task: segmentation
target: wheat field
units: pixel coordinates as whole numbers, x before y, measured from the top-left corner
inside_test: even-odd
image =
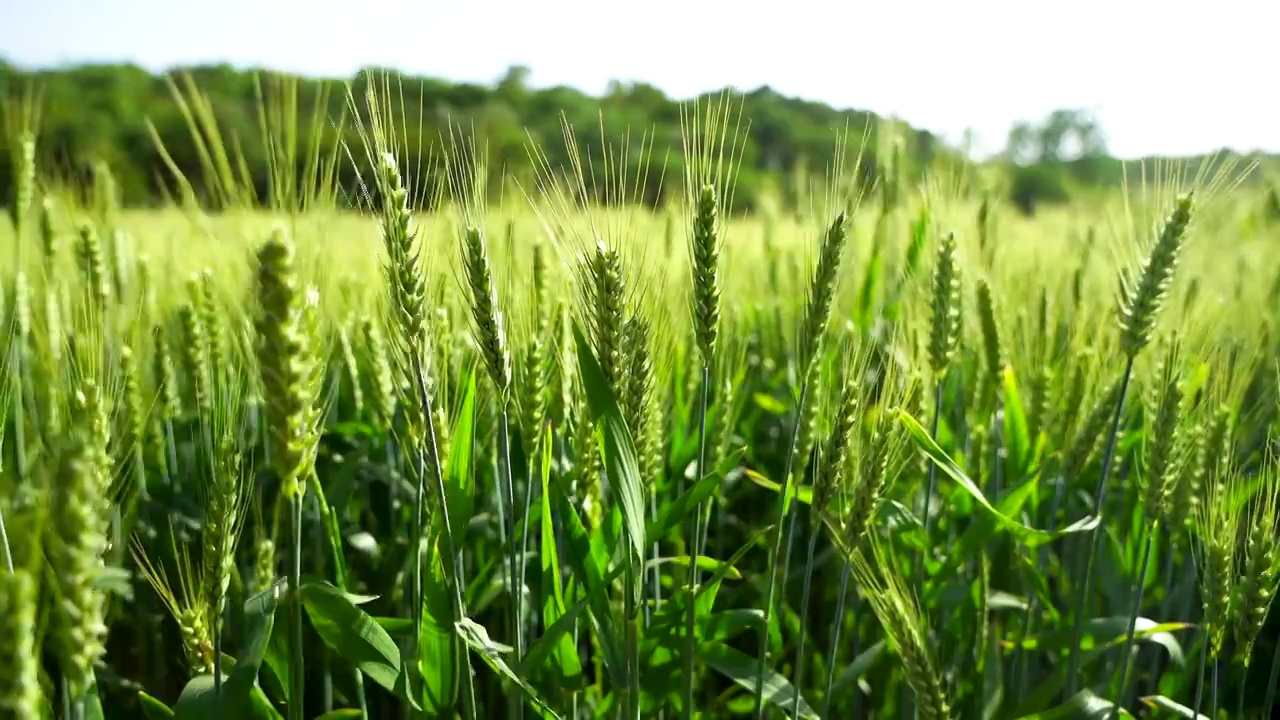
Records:
[[[917,181],[896,173],[885,145],[833,128],[831,159],[804,208],[728,216],[741,124],[728,98],[687,108],[680,203],[653,211],[632,203],[628,138],[567,138],[581,164],[552,167],[491,197],[483,144],[459,131],[428,158],[401,142],[389,93],[350,99],[363,145],[314,151],[361,167],[362,186],[324,191],[305,210],[203,209],[194,191],[152,211],[119,208],[105,167],[85,189],[62,186],[33,161],[38,133],[22,133],[7,226],[0,226],[3,344],[0,396],[0,706],[4,718],[806,718],[953,718],[1272,717],[1280,668],[1280,624],[1268,612],[1280,578],[1280,473],[1271,436],[1278,416],[1276,224],[1240,163],[1136,167],[1123,187],[1027,218],[1002,203],[979,173],[937,171]],[[855,183],[863,157],[878,157],[876,183]],[[293,171],[273,167],[273,181],[301,197]],[[444,199],[428,212],[417,203],[432,188]]]

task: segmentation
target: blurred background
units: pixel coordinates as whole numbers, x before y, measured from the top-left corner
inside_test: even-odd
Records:
[[[871,141],[885,121],[892,121],[910,172],[968,157],[984,161],[992,182],[1024,211],[1122,181],[1119,159],[1202,156],[1222,148],[1260,156],[1266,178],[1280,150],[1279,110],[1268,92],[1272,63],[1266,35],[1279,19],[1275,3],[1235,0],[1214,3],[1210,14],[1188,4],[1091,0],[1069,3],[975,0],[968,2],[827,3],[804,0],[775,5],[659,0],[640,5],[569,0],[458,3],[367,0],[359,3],[230,0],[210,4],[133,0],[106,4],[87,0],[4,1],[0,3],[0,89],[11,99],[37,81],[42,96],[41,155],[65,174],[87,174],[95,161],[112,167],[126,205],[158,204],[165,194],[157,135],[182,171],[200,186],[201,165],[184,108],[173,97],[199,89],[223,133],[236,139],[259,189],[267,185],[255,70],[296,74],[302,133],[315,122],[354,137],[344,86],[321,81],[349,81],[357,96],[373,68],[399,73],[410,132],[435,142],[449,121],[474,125],[490,146],[493,173],[527,174],[529,138],[556,157],[562,112],[581,137],[598,137],[600,109],[608,132],[652,133],[656,154],[679,148],[679,101],[729,88],[740,91],[752,130],[735,199],[738,209],[797,202],[797,180],[828,160],[833,128],[867,129]],[[649,182],[646,201],[658,205],[676,184]]]

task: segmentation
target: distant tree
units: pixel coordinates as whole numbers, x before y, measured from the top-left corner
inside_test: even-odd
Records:
[[[569,87],[533,88],[530,68],[515,64],[489,86],[407,76],[387,68],[364,68],[345,81],[296,78],[298,136],[305,139],[321,123],[331,139],[347,109],[348,92],[361,101],[369,87],[386,88],[402,109],[396,116],[408,174],[427,169],[420,154],[436,150],[451,125],[474,129],[489,149],[492,190],[501,188],[500,173],[529,178],[532,169],[526,144],[536,142],[554,166],[568,161],[561,123],[567,123],[583,147],[599,152],[601,114],[610,143],[630,132],[632,173],[639,170],[641,136],[654,157],[642,200],[659,205],[679,191],[681,105],[651,84],[615,81],[599,99]],[[131,65],[99,64],[30,72],[0,61],[0,102],[31,82],[44,89],[46,109],[39,140],[43,168],[53,163],[72,178],[87,179],[94,162],[107,161],[120,184],[124,203],[138,205],[158,202],[174,189],[172,178],[154,143],[148,122],[177,167],[202,194],[209,181],[203,149],[194,141],[188,118],[174,99],[173,84],[185,93],[197,89],[216,121],[218,134],[236,166],[242,158],[258,200],[265,200],[270,182],[267,177],[268,151],[260,127],[259,71],[240,71],[226,64],[190,67],[158,76]],[[741,147],[742,163],[733,200],[737,211],[755,207],[759,193],[790,186],[793,178],[823,173],[834,151],[837,131],[847,127],[855,141],[865,129],[874,137],[880,119],[873,114],[780,95],[766,86],[738,95],[751,132]],[[934,156],[955,155],[933,135],[908,127],[899,131],[906,142],[902,173],[918,175]],[[346,198],[358,198],[356,171],[343,157],[337,178]],[[344,124],[341,139],[354,149],[361,146],[354,122]],[[875,163],[866,164],[864,182],[877,180]],[[10,190],[8,173],[0,177],[0,198]],[[722,90],[703,94],[702,101],[719,99]],[[8,157],[6,141],[0,137],[0,158]],[[660,186],[661,162],[668,163],[665,181]],[[803,198],[782,193],[790,203],[804,202]],[[296,172],[302,176],[305,157],[299,157]]]
[[[1019,121],[1012,126],[1007,137],[1004,159],[1010,164],[1009,200],[1026,213],[1034,212],[1036,204],[1047,202],[1062,202],[1069,198],[1068,186],[1072,183],[1093,184],[1105,181],[1115,163],[1107,154],[1106,140],[1100,126],[1091,113],[1082,109],[1060,109],[1052,112],[1038,123]]]
[[[1011,172],[1009,187],[1009,201],[1025,215],[1033,215],[1042,203],[1056,203],[1065,202],[1069,197],[1062,174],[1050,166],[1042,163],[1024,166],[1014,166]]]
[[[1277,188],[1276,184],[1272,183],[1268,188],[1266,196],[1264,211],[1268,220],[1272,222],[1280,222],[1280,188]]]

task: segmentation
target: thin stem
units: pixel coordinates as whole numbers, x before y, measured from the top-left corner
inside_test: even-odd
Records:
[[[1135,361],[1131,356],[1127,361],[1114,411],[1101,469],[1094,495],[1094,511],[1099,517],[1099,524],[1089,531],[1088,546],[1082,573],[1078,575],[1079,582],[1076,597],[1072,636],[1069,652],[1067,675],[1067,697],[1073,696],[1077,688],[1080,646],[1083,634],[1083,622],[1093,566],[1102,539],[1101,524],[1102,505],[1115,453],[1118,432],[1127,391]]]
[[[683,705],[683,717],[687,720],[692,720],[694,713],[693,705],[694,687],[694,657],[696,606],[694,600],[697,587],[700,581],[700,575],[697,564],[697,555],[701,552],[700,543],[703,533],[704,514],[701,502],[693,513],[694,517],[693,528],[688,551],[694,555],[690,558],[687,587],[688,592],[685,622]],[[695,474],[695,483],[700,482],[705,472],[706,450],[706,419],[709,402],[710,368],[709,363],[704,363],[702,371],[699,411],[699,451]]]
[[[332,526],[332,516],[327,510],[327,503],[321,495],[316,494],[321,525],[313,530],[313,542],[315,557],[313,571],[317,576],[324,578],[326,569],[325,552],[329,530]],[[321,666],[321,707],[324,715],[334,710],[333,694],[332,661],[328,647],[320,647],[319,658]],[[334,573],[337,586],[342,590],[346,589],[336,558],[334,558]],[[315,479],[314,486],[319,487],[317,474],[313,471],[308,479]],[[359,678],[360,672],[355,677]],[[335,396],[339,391],[335,390]]]
[[[168,418],[164,421],[165,439],[165,445],[168,458],[168,471],[172,481],[176,485],[180,476],[177,449],[176,437],[172,419]],[[269,452],[269,447],[265,447],[266,443],[264,441],[264,452]]]
[[[988,459],[991,463],[991,481],[990,492],[992,501],[999,501],[1003,495],[1004,473],[1003,457],[1005,453],[1004,410],[1002,393],[997,389],[993,389],[995,396],[995,409],[990,420],[990,435],[992,441]],[[969,569],[980,581],[980,612],[977,620],[982,625],[975,630],[975,639],[982,639],[988,632],[988,608],[986,595],[989,591],[990,571],[988,556],[984,555],[969,562]],[[972,696],[975,713],[981,714],[986,695],[986,664],[990,647],[988,643],[975,643],[977,668],[975,683],[978,687]],[[1021,653],[1015,656],[1015,664],[1023,657]],[[1027,630],[1025,623],[1021,630]],[[948,545],[955,541],[951,538]],[[1026,552],[1024,547],[1020,552]]]
[[[1241,666],[1239,674],[1240,681],[1240,685],[1237,689],[1237,711],[1236,718],[1245,718],[1244,712],[1245,704],[1245,686],[1248,676],[1247,666]]]
[[[917,568],[916,584],[919,592],[923,595],[927,559],[930,551],[931,511],[931,502],[936,491],[937,481],[937,464],[930,461],[928,467],[927,486],[923,500],[923,524],[925,543],[925,548]],[[934,411],[931,426],[931,438],[937,440],[940,423],[943,398],[943,382],[940,377],[935,386]]]
[[[520,562],[519,549],[516,543],[514,485],[511,471],[510,457],[509,415],[504,402],[500,415],[500,425],[498,439],[498,462],[501,486],[499,490],[500,500],[504,506],[507,535],[510,541],[507,545],[508,553],[508,577],[514,612],[513,633],[517,657],[523,656],[523,594],[522,590],[523,582],[518,566]]]
[[[522,570],[523,556],[518,556],[520,549],[516,542],[514,486],[511,469],[510,452],[509,417],[507,403],[503,401],[500,412],[500,423],[498,439],[499,501],[502,506],[505,517],[508,556],[507,560],[509,588],[512,596],[512,630],[516,658],[522,658],[524,654],[523,574]],[[523,717],[524,705],[517,690],[513,687],[510,692],[510,715],[517,718]],[[526,522],[528,516],[526,503]]]
[[[210,623],[214,649],[213,654],[214,704],[215,716],[221,717],[222,688],[223,684],[221,648],[221,619],[214,608],[213,616]],[[201,435],[204,445],[205,456],[210,468],[216,468],[215,452],[211,424],[207,418],[202,415],[200,419]],[[302,551],[301,547],[300,530],[295,543],[295,555],[300,557]],[[298,585],[293,585],[296,594]]]
[[[290,662],[290,675],[292,682],[291,701],[288,706],[289,720],[304,720],[304,692],[305,694],[302,607],[300,592],[302,548],[302,496],[300,492],[291,499],[292,539],[292,552],[289,581],[291,593]]]
[[[410,604],[408,611],[414,625],[413,636],[407,640],[409,651],[405,655],[412,659],[418,657],[418,646],[422,632],[422,615],[421,610],[424,600],[422,556],[422,537],[425,521],[425,486],[427,471],[427,449],[420,440],[416,445],[415,471],[418,479],[415,495],[414,525],[411,534],[413,539],[414,559]],[[407,718],[414,716],[411,706],[405,705],[403,709],[403,716]],[[417,662],[411,664],[411,673],[416,673]],[[447,500],[444,519],[447,526]],[[426,407],[427,418],[430,418],[430,408]],[[428,403],[424,399],[424,407]]]
[[[330,713],[334,710],[332,672],[330,655],[326,648],[321,651],[322,673],[322,708],[325,715]]]
[[[449,581],[453,594],[455,621],[460,621],[467,616],[462,591],[464,585],[462,560],[454,537],[447,501],[447,495],[439,460],[439,451],[434,418],[426,382],[426,371],[421,357],[414,354],[414,375],[426,425],[426,454],[419,445],[418,485],[416,490],[415,525],[413,535],[415,539],[414,590],[415,605],[412,612],[415,625],[415,637],[411,641],[415,648],[421,635],[422,579],[422,550],[421,535],[424,523],[426,468],[422,467],[427,455],[431,460],[429,468],[441,506],[441,517],[446,548],[453,565]],[[461,674],[465,715],[469,720],[477,719],[471,666],[470,651],[464,651]]]
[[[1263,706],[1266,710],[1266,717],[1274,717],[1275,700],[1277,689],[1277,685],[1280,684],[1280,641],[1277,641],[1270,672]]]
[[[1159,531],[1159,519],[1155,518],[1149,531],[1144,531],[1143,553],[1139,571],[1135,581],[1134,596],[1128,621],[1126,635],[1120,662],[1120,675],[1111,717],[1117,718],[1126,693],[1129,668],[1132,664],[1130,657],[1135,639],[1137,617],[1140,613],[1145,587],[1145,578],[1148,570],[1153,542]]]
[[[1212,683],[1210,691],[1210,702],[1211,712],[1210,717],[1216,719],[1218,716],[1218,707],[1219,673],[1222,662],[1221,658],[1215,658],[1212,670]]]
[[[333,561],[335,583],[339,590],[348,591],[348,586],[345,565],[341,553],[341,538],[337,530],[337,523],[334,517],[317,474],[313,469],[309,476],[309,487],[315,496],[323,531],[317,534],[318,556],[323,564],[325,540]],[[367,720],[368,716],[367,700],[363,680],[363,673],[357,669],[353,677],[358,707],[362,720]],[[325,686],[326,712],[332,710],[332,688],[330,659],[326,651],[325,657]]]
[[[783,591],[783,596],[779,598],[780,604],[785,605],[785,590],[787,583],[791,578],[790,568],[791,560],[794,555],[794,547],[799,514],[796,504],[792,503],[788,513],[785,540],[785,546],[782,556],[782,562],[780,574]]]
[[[1197,677],[1194,703],[1193,709],[1197,716],[1199,715],[1202,707],[1207,661],[1209,654],[1209,634],[1205,632],[1200,654],[1200,662]]]
[[[0,552],[2,555],[6,571],[11,574],[14,572],[14,565],[4,520],[3,507],[0,507]]]
[[[800,624],[799,637],[797,642],[795,678],[793,684],[795,689],[791,713],[792,720],[796,720],[799,716],[799,705],[802,687],[805,662],[805,648],[807,636],[807,613],[810,597],[812,573],[816,546],[820,535],[818,528],[812,528],[807,551],[806,567],[802,587],[802,598],[799,612]]]
[[[756,678],[755,709],[754,714],[757,720],[763,720],[764,715],[763,698],[764,686],[763,679],[766,666],[769,631],[775,599],[777,579],[776,573],[778,557],[781,552],[783,539],[782,532],[790,504],[788,498],[791,488],[794,456],[809,390],[809,372],[806,370],[797,408],[797,415],[793,430],[784,474],[785,478],[780,496],[777,521],[774,527],[768,566],[766,597],[763,610],[763,632],[758,653]]]
[[[1161,573],[1163,592],[1159,618],[1171,618],[1171,607],[1176,583],[1174,582],[1175,557],[1177,550],[1176,530],[1165,533],[1169,542],[1163,560]],[[1158,654],[1153,654],[1150,664],[1149,674],[1153,688],[1158,688],[1158,678],[1162,671],[1162,656]]]
[[[660,610],[662,606],[661,577],[661,569],[659,563],[661,556],[660,542],[654,537],[652,544],[652,555],[654,563],[652,575],[652,585],[653,607],[654,611]],[[656,521],[658,514],[658,493],[652,491],[649,498],[650,522]],[[649,605],[645,605],[646,623],[651,622],[651,616]]]
[[[15,466],[17,478],[17,487],[25,487],[28,468],[26,453],[25,430],[25,411],[23,387],[20,381],[13,398],[14,418]],[[19,338],[14,347],[14,377],[19,378],[25,377],[25,338]]]
[[[626,658],[628,686],[625,694],[626,720],[639,720],[641,708],[640,697],[640,673],[639,660],[637,595],[640,588],[636,581],[633,555],[628,552],[628,566],[625,572],[624,588],[625,596],[625,637],[627,660]]]
[[[828,657],[828,669],[823,698],[823,708],[820,717],[825,718],[830,717],[831,696],[836,674],[836,668],[840,638],[843,622],[843,618],[851,572],[849,563],[845,562],[842,566],[840,584],[831,631],[831,639]]]
[[[222,687],[223,683],[222,672],[222,640],[221,636],[222,626],[221,620],[215,608],[211,622],[211,631],[213,643],[214,702],[215,717],[221,717]]]
[[[527,470],[525,478],[526,482],[524,493],[524,499],[522,515],[522,522],[521,541],[519,555],[521,566],[523,568],[524,559],[528,557],[528,552],[530,529],[531,507],[534,490],[534,458],[541,458],[540,452],[536,451],[528,454],[526,462]],[[541,441],[536,442],[530,442],[530,447],[537,448]],[[537,612],[535,612],[535,624]]]
[[[24,422],[23,417],[22,388],[20,383],[15,395],[14,412],[15,438],[15,463],[17,474],[17,487],[25,487],[26,466],[23,429]],[[6,570],[11,574],[14,569],[14,565],[3,514],[3,508],[0,506],[0,550],[3,554],[3,558]],[[22,339],[14,345],[13,351],[15,359],[15,377],[22,377],[21,359],[23,355],[22,348]],[[0,465],[4,461],[0,457]]]

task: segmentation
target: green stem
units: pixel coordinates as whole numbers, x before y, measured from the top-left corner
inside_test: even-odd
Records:
[[[838,651],[843,622],[843,618],[851,573],[849,564],[846,562],[842,564],[840,584],[831,631],[831,639],[827,662],[828,668],[823,697],[823,709],[820,717],[825,718],[830,717],[831,696],[836,674],[836,666],[838,659]],[[855,630],[855,644],[857,639]]]
[[[521,571],[522,559],[519,555],[519,547],[516,541],[514,486],[511,470],[509,432],[509,414],[504,402],[501,412],[498,440],[498,460],[501,485],[499,489],[500,500],[503,504],[508,538],[508,569],[509,589],[512,595],[513,611],[513,635],[517,659],[523,656],[524,647],[523,618],[523,575]]]
[[[414,371],[417,392],[421,402],[426,425],[426,447],[419,446],[418,482],[415,503],[414,552],[415,556],[413,597],[415,603],[412,612],[416,637],[410,640],[415,650],[414,659],[421,632],[421,610],[423,598],[422,569],[422,535],[425,518],[425,483],[428,470],[431,474],[439,502],[446,549],[453,565],[449,580],[452,590],[455,622],[467,618],[463,590],[465,584],[462,559],[454,535],[447,502],[447,493],[439,460],[440,456],[430,394],[427,389],[426,370],[420,357],[415,354]],[[477,719],[471,665],[470,652],[464,648],[461,654],[463,666],[461,671],[465,717],[471,720]]]
[[[927,486],[923,500],[923,524],[925,543],[925,548],[918,564],[916,581],[917,591],[923,597],[927,560],[931,547],[930,534],[932,522],[931,517],[931,507],[932,499],[936,491],[937,481],[937,464],[930,461],[928,467]],[[931,439],[937,440],[940,424],[943,396],[943,382],[940,377],[935,386],[934,411],[931,426]]]
[[[523,556],[519,555],[520,549],[516,539],[514,486],[511,469],[510,454],[509,413],[504,400],[501,408],[498,441],[499,502],[502,506],[502,513],[505,524],[509,589],[512,601],[511,627],[516,658],[522,658],[524,654],[523,571]],[[514,718],[523,718],[524,706],[519,691],[514,687],[509,690],[509,715]]]
[[[528,556],[528,552],[531,518],[531,505],[535,486],[533,464],[533,458],[541,456],[540,452],[536,450],[527,454],[526,464],[527,468],[525,479],[524,500],[522,513],[521,540],[519,554],[521,567]],[[536,448],[540,445],[541,439],[537,442],[529,442],[530,448]],[[538,613],[534,612],[535,619],[533,623],[535,632],[537,631],[536,618]]]
[[[341,539],[335,519],[315,470],[310,473],[309,485],[317,500],[317,504],[323,529],[323,536],[328,542],[328,548],[333,559],[335,584],[338,589],[345,592],[348,588],[345,563],[341,551]],[[367,702],[362,673],[358,670],[353,674],[358,706],[363,720],[367,720],[368,716]],[[328,660],[326,655],[326,703],[331,704],[328,695],[331,691],[328,667]],[[333,709],[326,705],[326,711]]]
[[[168,473],[172,482],[176,485],[178,482],[179,473],[176,436],[172,419],[168,418],[164,421],[165,437],[165,446],[168,458]],[[264,450],[269,453],[269,447],[265,447]]]
[[[2,553],[3,560],[6,571],[11,574],[14,570],[13,560],[6,529],[4,519],[3,507],[0,507],[0,553]]]
[[[652,584],[651,591],[653,600],[652,607],[653,611],[659,611],[662,606],[661,569],[660,565],[661,551],[660,541],[656,538],[652,538],[651,549],[654,565],[651,578]],[[650,492],[649,497],[650,522],[655,522],[658,516],[659,500],[657,492]],[[646,603],[645,610],[645,623],[651,622],[650,606]]]
[[[1210,690],[1210,702],[1211,712],[1210,717],[1217,720],[1218,716],[1218,705],[1219,677],[1220,667],[1222,662],[1221,658],[1215,658],[1212,669],[1212,682]]]
[[[624,588],[625,596],[625,632],[627,676],[628,684],[626,691],[626,720],[639,720],[641,708],[640,697],[640,680],[638,626],[638,610],[637,595],[640,588],[636,581],[633,554],[628,553],[628,566],[625,572]]]
[[[214,699],[213,704],[215,717],[221,717],[222,691],[223,680],[222,675],[222,640],[221,636],[222,630],[221,620],[215,608],[211,622],[210,630],[213,642]]]
[[[1083,623],[1093,565],[1102,539],[1101,525],[1102,506],[1114,456],[1123,408],[1134,365],[1134,360],[1131,356],[1127,361],[1116,403],[1097,485],[1095,490],[1093,511],[1098,515],[1099,522],[1088,534],[1088,549],[1085,556],[1083,572],[1077,576],[1079,581],[1075,601],[1075,616],[1073,622],[1072,641],[1069,648],[1066,697],[1074,696],[1077,688],[1080,646],[1083,634]]]
[[[1248,674],[1247,665],[1242,665],[1239,672],[1240,684],[1237,690],[1237,711],[1236,718],[1245,718],[1244,710],[1245,706],[1245,686],[1247,682]]]
[[[1276,647],[1271,665],[1265,698],[1263,706],[1266,710],[1266,717],[1274,717],[1275,701],[1277,686],[1280,682],[1280,640],[1277,640]]]
[[[783,529],[790,505],[788,501],[791,490],[793,465],[806,403],[808,399],[809,381],[809,371],[806,369],[797,408],[796,421],[794,425],[784,473],[784,480],[780,495],[777,520],[772,531],[773,535],[768,563],[766,596],[763,611],[763,634],[758,652],[756,674],[755,708],[754,713],[756,720],[764,720],[764,677],[766,666],[768,643],[777,582],[777,563],[782,549]]]
[[[689,545],[689,552],[694,556],[690,558],[687,587],[688,592],[685,616],[685,629],[683,703],[683,717],[687,720],[692,720],[694,713],[694,661],[696,605],[694,601],[700,575],[697,565],[697,555],[701,552],[700,547],[703,530],[704,514],[701,502],[693,514],[693,529]],[[703,363],[699,410],[699,451],[695,474],[695,484],[701,481],[705,472],[706,450],[706,420],[709,401],[710,369],[709,363]]]
[[[1173,532],[1165,533],[1169,542],[1164,557],[1161,575],[1162,579],[1163,595],[1161,602],[1159,617],[1162,619],[1172,617],[1172,603],[1174,595],[1175,584],[1174,577],[1176,548],[1176,528]],[[1153,653],[1148,672],[1152,693],[1156,693],[1158,689],[1158,681],[1163,669],[1162,655]]]
[[[23,409],[21,384],[19,381],[14,404],[15,463],[17,487],[25,487],[26,468]],[[14,567],[12,553],[4,520],[3,507],[0,507],[0,550],[3,554],[3,558],[6,570],[12,574]],[[15,370],[14,378],[22,377],[22,342],[18,341],[13,347]]]
[[[291,614],[290,641],[290,677],[292,682],[291,701],[288,706],[289,720],[304,720],[304,697],[305,693],[302,606],[300,591],[302,550],[302,496],[300,488],[298,492],[291,500],[291,517],[292,553],[289,578]]]
[[[221,644],[221,619],[214,606],[210,626],[210,630],[213,641],[213,681],[214,699],[213,704],[215,717],[221,717],[221,710],[223,681]],[[201,437],[204,444],[204,454],[212,475],[216,471],[217,463],[210,419],[201,414],[200,420],[201,430]],[[295,554],[299,559],[302,552],[300,534],[296,538],[297,543],[294,547]],[[210,505],[210,509],[218,507],[217,503]],[[295,592],[298,585],[294,585]]]
[[[806,567],[802,587],[802,595],[799,613],[800,624],[799,637],[797,641],[795,677],[793,684],[795,690],[791,712],[791,720],[796,720],[799,716],[799,708],[805,663],[805,648],[807,636],[807,614],[810,597],[812,573],[817,542],[821,534],[818,527],[812,528],[806,556]]]
[[[1201,646],[1199,669],[1197,675],[1194,704],[1193,709],[1198,717],[1202,706],[1207,662],[1209,654],[1210,639],[1207,631],[1203,633],[1204,638]]]
[[[1136,622],[1140,612],[1145,588],[1145,580],[1148,570],[1153,542],[1159,530],[1159,518],[1152,520],[1151,528],[1143,532],[1145,538],[1143,545],[1142,561],[1135,582],[1133,597],[1120,663],[1120,676],[1111,717],[1118,717],[1121,705],[1125,698],[1129,669],[1133,663],[1130,657],[1134,645],[1136,630]]]

